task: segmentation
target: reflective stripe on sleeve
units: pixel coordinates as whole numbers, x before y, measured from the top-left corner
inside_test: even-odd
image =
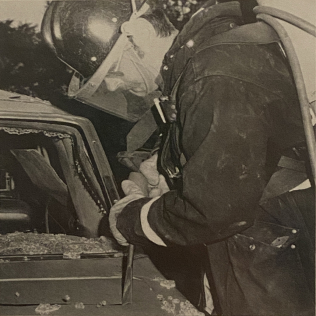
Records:
[[[162,246],[166,246],[166,245],[160,237],[153,231],[148,222],[148,214],[151,206],[159,197],[159,196],[152,199],[142,207],[140,215],[140,217],[142,229],[146,237],[152,242],[158,245]]]

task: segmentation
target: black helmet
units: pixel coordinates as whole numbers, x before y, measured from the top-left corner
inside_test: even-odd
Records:
[[[44,39],[59,58],[84,77],[90,77],[97,69],[110,51],[120,34],[120,26],[131,17],[132,12],[131,1],[127,0],[114,1],[112,0],[90,0],[88,1],[53,1],[47,9],[42,22],[42,32]]]
[[[144,103],[142,98],[130,95],[128,103],[125,96],[130,92],[109,92],[103,80],[108,71],[111,64],[111,60],[119,54],[128,39],[121,36],[120,28],[123,23],[139,16],[148,9],[148,5],[142,0],[85,0],[69,1],[53,1],[48,7],[43,18],[41,29],[44,40],[60,60],[74,70],[74,75],[69,86],[68,95],[82,102],[114,115],[133,122],[137,121],[150,106]]]

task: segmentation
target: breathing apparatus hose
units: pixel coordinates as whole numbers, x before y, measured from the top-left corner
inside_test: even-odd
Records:
[[[263,6],[258,6],[254,8],[254,13],[257,14],[265,14],[280,19],[289,23],[316,37],[316,26],[303,19],[299,17],[284,11],[275,8]]]
[[[279,19],[283,20],[303,30],[316,37],[316,27],[310,23],[302,19],[291,14],[275,8],[260,6],[254,7],[254,12],[257,16],[257,19],[263,21],[271,26],[276,31],[280,38],[292,70],[294,79],[296,86],[302,114],[304,129],[311,166],[314,182],[316,184],[316,143],[315,134],[312,123],[309,100],[308,100],[306,88],[302,72],[299,61],[292,42],[287,32],[278,20]]]

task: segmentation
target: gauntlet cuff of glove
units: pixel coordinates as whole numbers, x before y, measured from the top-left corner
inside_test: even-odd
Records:
[[[117,228],[128,242],[132,244],[138,244],[144,246],[151,246],[154,244],[148,240],[144,233],[142,229],[140,216],[142,207],[152,199],[150,198],[143,198],[134,201],[125,206],[121,213],[118,215],[117,222]]]

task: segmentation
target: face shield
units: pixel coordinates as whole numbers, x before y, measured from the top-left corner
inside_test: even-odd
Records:
[[[73,98],[106,112],[135,123],[152,106],[146,103],[140,96],[144,96],[157,89],[157,78],[160,74],[149,65],[145,64],[134,45],[125,33],[123,32],[119,37],[110,52],[95,73],[83,85],[79,73],[74,73],[68,89],[68,95]],[[129,21],[136,19],[147,11],[150,6],[145,2],[137,12],[136,10],[135,0],[131,2],[133,11]],[[130,72],[134,74],[138,80],[129,80],[128,76],[121,69],[130,69]],[[120,76],[124,76],[125,85],[121,87],[116,87],[115,84],[120,80]]]

